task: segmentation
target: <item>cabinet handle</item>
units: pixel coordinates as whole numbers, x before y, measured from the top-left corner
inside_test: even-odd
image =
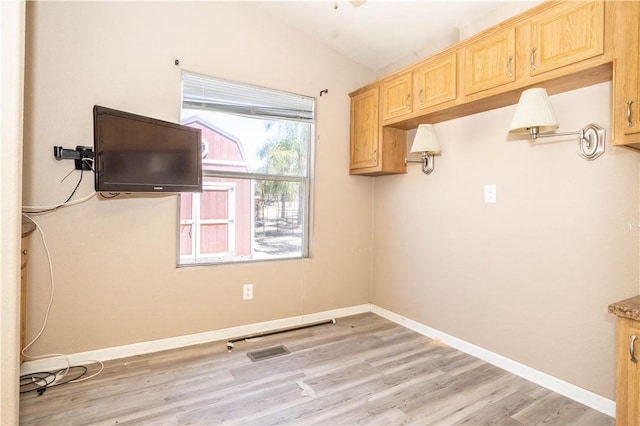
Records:
[[[23,249],[22,251],[22,255],[26,256],[27,254],[27,249]]]
[[[377,165],[377,150],[374,150],[372,154],[372,159],[375,165],[376,163]]]
[[[631,119],[631,105],[635,102],[632,100],[628,100],[627,103],[626,117],[627,119],[627,127],[633,127],[634,124]]]
[[[535,71],[537,68],[535,64],[535,54],[537,50],[535,47],[533,49],[532,47],[530,58],[531,69]]]
[[[411,93],[407,94],[406,103],[406,107],[409,108],[410,108],[410,102],[411,94],[409,94]]]
[[[422,97],[424,89],[421,88],[419,94],[419,101],[420,105],[423,105],[423,101]]]
[[[512,65],[513,56],[509,56],[507,64],[507,67],[508,75],[510,78],[513,77],[512,67],[511,63]]]
[[[634,355],[634,345],[637,338],[637,336],[635,335],[631,335],[631,339],[629,348],[630,360],[631,362],[636,363],[637,363],[637,360]]]

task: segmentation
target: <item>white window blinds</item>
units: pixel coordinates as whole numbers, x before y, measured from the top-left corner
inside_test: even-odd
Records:
[[[279,119],[313,123],[314,117],[314,98],[291,93],[273,90],[256,86],[213,78],[192,73],[183,72],[183,109],[193,109],[208,110],[264,119]]]

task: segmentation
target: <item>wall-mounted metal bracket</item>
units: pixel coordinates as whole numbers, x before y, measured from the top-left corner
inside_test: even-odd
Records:
[[[78,146],[74,149],[66,149],[59,146],[54,146],[53,150],[54,152],[54,156],[57,160],[70,159],[75,160],[75,170],[91,170],[94,156],[92,147],[82,146]]]

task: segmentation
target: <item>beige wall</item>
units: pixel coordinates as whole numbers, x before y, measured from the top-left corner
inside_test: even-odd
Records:
[[[535,146],[506,134],[515,107],[512,106],[435,125],[442,147],[442,155],[435,158],[435,171],[428,177],[416,166],[410,167],[408,174],[375,179],[373,303],[404,316],[594,392],[613,400],[615,366],[614,353],[615,317],[607,313],[607,304],[639,293],[638,229],[627,225],[639,223],[638,155],[635,151],[607,146],[606,154],[594,161],[586,161],[576,155],[576,138],[541,139]],[[593,121],[609,129],[611,86],[610,82],[551,97],[562,131],[576,130]],[[497,204],[484,204],[484,184],[497,185]]]
[[[373,79],[373,73],[328,49],[260,15],[251,6],[229,2],[142,2],[29,2],[27,10],[27,49],[24,204],[47,205],[61,202],[70,194],[79,176],[77,171],[61,183],[74,163],[54,160],[52,146],[92,145],[92,106],[98,104],[173,121],[179,120],[181,69],[317,97],[316,177],[312,259],[211,267],[175,268],[177,207],[176,196],[102,200],[95,198],[84,204],[37,217],[44,231],[51,254],[55,281],[55,298],[46,331],[33,348],[33,353],[54,352],[74,353],[341,308],[369,302],[373,180],[348,176],[349,92]],[[49,295],[49,271],[40,237],[34,236],[29,267],[28,335],[33,337],[42,321]],[[92,177],[87,172],[76,199],[93,191]],[[242,301],[241,286],[246,283],[254,283],[254,300]],[[328,89],[328,94],[318,98],[321,89]],[[173,65],[177,57],[182,67]]]

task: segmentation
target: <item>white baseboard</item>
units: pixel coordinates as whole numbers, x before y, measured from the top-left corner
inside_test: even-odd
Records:
[[[66,355],[66,361],[62,356],[58,357],[27,361],[22,364],[20,370],[21,375],[37,372],[58,370],[67,366],[67,361],[72,365],[86,363],[94,360],[105,361],[200,344],[231,339],[240,336],[292,327],[366,312],[370,312],[370,304],[364,304],[355,306],[299,316],[234,327],[212,331],[157,340],[72,354]]]
[[[430,338],[440,341],[452,347],[489,363],[571,399],[584,405],[615,418],[615,402],[599,395],[562,380],[475,345],[419,323],[372,304],[371,312]]]
[[[523,378],[560,394],[612,417],[615,417],[615,402],[589,391],[470,343],[406,318],[373,304],[365,304],[355,306],[259,323],[188,335],[73,354],[66,356],[70,364],[86,363],[91,360],[105,361],[199,344],[225,340],[256,333],[301,325],[368,312],[371,312],[430,338],[438,340],[454,348],[469,354]],[[52,371],[66,367],[66,361],[61,358],[49,358],[45,359],[29,361],[22,363],[20,373],[25,374],[42,371]]]

